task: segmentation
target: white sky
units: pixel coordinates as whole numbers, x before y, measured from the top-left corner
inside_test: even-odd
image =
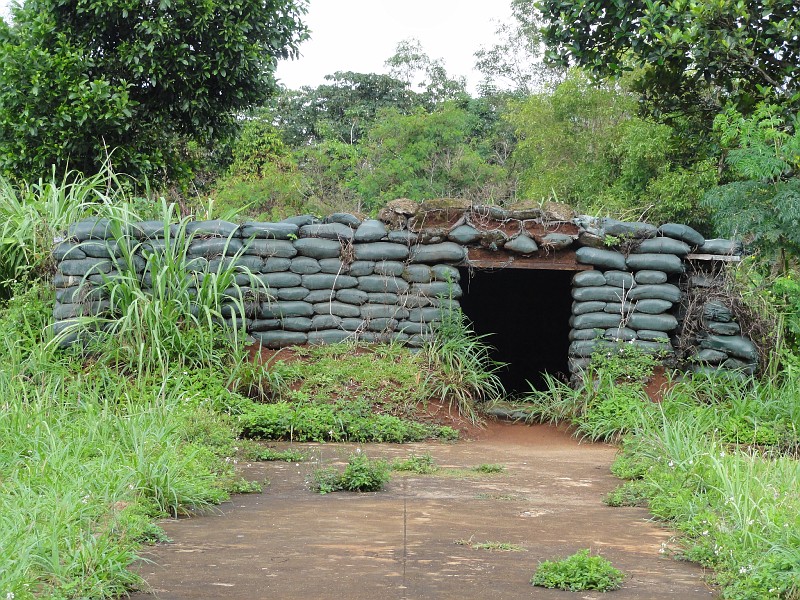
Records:
[[[471,89],[479,82],[480,76],[472,70],[474,62],[473,53],[482,46],[492,44],[497,21],[510,19],[510,8],[508,0],[311,0],[306,21],[311,30],[311,39],[301,46],[300,60],[281,62],[278,71],[278,78],[291,89],[305,85],[316,86],[324,81],[324,76],[339,71],[374,72],[387,72],[383,64],[395,51],[398,41],[409,38],[418,38],[429,57],[443,59],[450,75],[467,76]],[[0,0],[0,15],[7,16],[10,0]]]

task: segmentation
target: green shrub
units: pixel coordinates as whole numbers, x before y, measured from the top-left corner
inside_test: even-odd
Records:
[[[437,472],[438,468],[430,452],[420,455],[411,454],[407,459],[396,459],[392,462],[391,469],[397,471],[410,472],[421,474],[429,474]]]
[[[323,494],[343,490],[347,491],[368,492],[380,491],[389,480],[390,466],[388,462],[381,459],[373,460],[369,458],[358,449],[349,459],[344,471],[340,473],[337,469],[330,467],[318,469],[312,473],[312,489]]]
[[[572,591],[595,590],[603,592],[618,589],[621,585],[625,576],[622,572],[613,567],[609,561],[599,556],[590,556],[590,549],[584,549],[564,559],[556,561],[545,561],[540,564],[530,582],[535,586]]]

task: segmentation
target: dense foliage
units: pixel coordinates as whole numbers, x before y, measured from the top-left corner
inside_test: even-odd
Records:
[[[91,176],[113,150],[116,163],[127,173],[177,177],[190,167],[187,153],[192,143],[206,148],[233,132],[235,112],[263,102],[275,87],[273,75],[277,59],[296,55],[298,44],[307,33],[300,20],[306,5],[294,0],[251,0],[196,2],[181,0],[164,0],[159,3],[86,0],[29,0],[13,10],[13,25],[0,24],[0,172],[28,181],[47,175],[53,165],[60,172],[67,166]]]

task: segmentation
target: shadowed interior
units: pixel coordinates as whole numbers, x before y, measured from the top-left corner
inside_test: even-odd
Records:
[[[571,312],[571,271],[506,268],[501,270],[461,270],[464,296],[461,300],[462,309],[472,322],[476,334],[489,336],[483,340],[494,347],[492,358],[508,364],[499,374],[509,394],[519,394],[531,390],[528,382],[538,389],[543,389],[543,372],[568,376],[569,320]]]

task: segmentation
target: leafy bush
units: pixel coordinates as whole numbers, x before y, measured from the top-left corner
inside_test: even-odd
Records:
[[[438,467],[430,453],[426,453],[422,455],[411,454],[407,459],[397,459],[392,462],[391,466],[392,470],[398,471],[411,472],[419,474],[430,474],[437,471]]]
[[[343,490],[347,491],[368,492],[380,491],[389,480],[390,464],[384,460],[372,460],[358,450],[350,456],[344,471],[340,473],[333,467],[318,469],[312,475],[312,489],[323,494]]]
[[[591,557],[589,549],[584,549],[564,559],[556,561],[545,561],[540,564],[530,582],[535,586],[572,591],[595,590],[603,592],[618,589],[621,585],[625,576],[622,572],[612,566],[610,562],[599,555]]]

